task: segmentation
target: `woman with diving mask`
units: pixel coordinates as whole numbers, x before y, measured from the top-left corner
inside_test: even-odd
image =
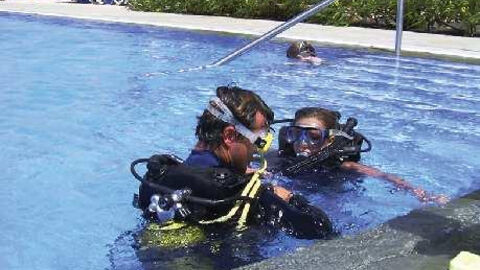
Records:
[[[279,138],[279,155],[283,157],[297,158],[299,160],[311,157],[313,155],[317,155],[332,145],[340,137],[349,137],[350,135],[343,132],[339,121],[340,117],[340,113],[317,107],[307,107],[299,110],[295,113],[295,118],[290,126],[285,127],[281,130]],[[394,184],[396,187],[401,188],[410,192],[421,201],[432,201],[443,204],[447,202],[448,198],[443,195],[429,195],[423,189],[413,186],[403,179],[397,176],[383,172],[378,169],[359,163],[362,141],[363,140],[367,141],[370,149],[370,142],[362,135],[353,133],[351,145],[347,146],[353,148],[358,151],[351,155],[333,155],[332,157],[324,159],[322,163],[316,164],[316,167],[331,170],[337,168],[350,171],[385,180]],[[338,150],[342,152],[344,148]]]

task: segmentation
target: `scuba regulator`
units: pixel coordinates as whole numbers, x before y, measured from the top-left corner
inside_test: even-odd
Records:
[[[360,153],[371,151],[371,142],[364,136],[360,133],[353,130],[358,124],[357,118],[349,117],[344,125],[340,125],[340,129],[329,129],[328,131],[329,137],[334,138],[333,142],[324,147],[320,151],[309,156],[301,158],[300,160],[281,170],[284,175],[292,177],[298,174],[316,169],[320,166],[324,165],[328,162],[333,163],[337,166],[344,161],[358,161],[360,158]],[[292,148],[292,145],[284,142],[280,138],[280,148]],[[277,120],[275,123],[295,122],[293,119]],[[280,149],[293,155],[293,149]],[[367,148],[362,149],[362,143],[366,141]]]
[[[191,195],[192,191],[189,189],[183,189],[181,190],[176,190],[170,194],[166,194],[162,196],[158,194],[154,194],[150,199],[150,204],[148,208],[149,211],[156,214],[158,222],[162,224],[174,219],[176,214],[181,216],[182,220],[186,218],[191,214],[191,211],[187,208],[185,204],[186,198]]]

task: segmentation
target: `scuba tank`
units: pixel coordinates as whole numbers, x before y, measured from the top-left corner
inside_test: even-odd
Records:
[[[243,188],[246,181],[243,177],[239,176],[224,168],[201,168],[191,167],[183,164],[182,160],[172,155],[154,155],[147,159],[145,158],[135,160],[131,165],[131,171],[135,178],[141,182],[137,203],[138,208],[142,209],[146,216],[151,217],[152,214],[156,214],[158,223],[169,219],[186,220],[196,222],[205,218],[214,218],[224,212],[229,208],[238,200],[250,200],[250,198],[238,195]],[[143,163],[146,164],[147,170],[143,177],[138,174],[136,170],[136,166]]]

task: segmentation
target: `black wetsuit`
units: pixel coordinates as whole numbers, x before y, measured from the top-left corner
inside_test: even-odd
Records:
[[[147,165],[146,181],[165,186],[172,190],[179,190],[187,188],[192,191],[191,195],[213,201],[234,198],[240,194],[250,179],[249,175],[238,175],[225,168],[219,159],[211,151],[193,151],[184,163],[172,163],[170,159],[164,155],[155,155],[149,158]],[[320,209],[310,205],[306,199],[299,195],[293,195],[289,202],[286,202],[275,194],[271,185],[262,185],[257,194],[257,198],[251,202],[252,207],[248,216],[248,222],[270,226],[283,230],[297,237],[310,239],[327,237],[332,231],[332,225],[325,213]],[[194,203],[190,201],[184,204],[192,213],[186,218],[192,222],[215,219],[226,214],[234,206],[235,199],[215,206]],[[140,206],[145,212],[150,202],[150,197],[159,192],[147,184],[141,184],[139,192],[139,200]]]
[[[274,194],[272,185],[263,185],[257,201],[252,210],[256,214],[250,214],[250,219],[255,218],[257,222],[275,226],[277,228],[286,230],[290,233],[299,238],[324,238],[332,233],[332,226],[326,214],[321,210],[311,205],[303,196],[295,195],[287,202]],[[220,161],[211,151],[199,151],[193,150],[188,158],[186,159],[185,164],[192,166],[205,167],[223,167]]]

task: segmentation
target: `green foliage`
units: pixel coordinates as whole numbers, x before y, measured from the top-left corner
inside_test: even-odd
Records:
[[[474,36],[477,30],[477,26],[480,25],[480,0],[408,0],[405,16],[405,21],[406,29],[430,32],[440,31],[466,35],[467,36]]]
[[[315,4],[321,0],[129,0],[129,7],[135,10],[192,14],[227,16],[246,18],[255,18],[279,20],[286,20],[291,18]],[[480,24],[480,0],[405,0],[404,30],[427,32],[437,32],[475,36]],[[395,28],[397,0],[338,0],[329,7],[310,18],[307,22],[341,26],[359,26],[390,29]]]
[[[341,26],[361,26],[385,28],[389,29],[395,27],[396,4],[396,0],[345,0],[341,1],[338,1],[333,4],[324,11],[317,14],[309,21],[311,22]]]

